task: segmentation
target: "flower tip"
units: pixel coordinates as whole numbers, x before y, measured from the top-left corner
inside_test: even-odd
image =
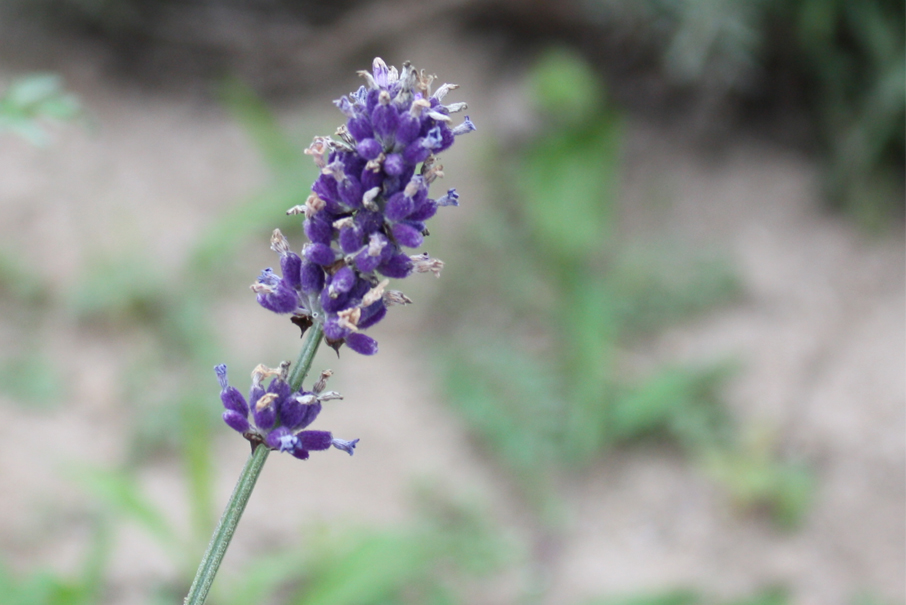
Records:
[[[227,366],[224,364],[219,364],[214,367],[214,370],[222,390],[228,389]]]
[[[440,206],[459,206],[459,195],[455,188],[450,188],[445,195],[435,201]]]
[[[350,441],[334,438],[331,443],[332,446],[336,448],[346,452],[351,456],[354,454],[354,450],[357,444],[360,440],[359,438]]]
[[[333,101],[333,103],[342,113],[348,117],[354,117],[355,111],[352,103],[346,95],[345,95]]]
[[[452,133],[455,135],[460,135],[477,130],[477,128],[474,124],[470,119],[469,116],[464,116],[464,122],[452,129]]]

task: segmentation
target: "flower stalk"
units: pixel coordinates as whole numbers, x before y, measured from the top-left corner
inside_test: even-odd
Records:
[[[250,455],[240,475],[233,492],[203,557],[184,603],[186,605],[203,605],[248,501],[271,450],[263,444],[258,444]]]
[[[297,391],[301,389],[304,380],[309,372],[316,352],[322,340],[323,333],[323,329],[320,324],[316,323],[308,330],[308,337],[304,343],[298,359],[290,371],[288,382],[292,391]]]
[[[246,462],[199,566],[183,605],[202,605],[205,601],[233,536],[261,472],[270,452],[270,448],[263,443],[253,444],[253,450]],[[309,329],[298,360],[291,372],[289,382],[293,390],[298,390],[309,372],[316,352],[321,342],[323,333],[318,324]]]

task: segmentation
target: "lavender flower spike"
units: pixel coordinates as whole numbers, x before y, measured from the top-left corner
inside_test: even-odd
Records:
[[[348,441],[333,438],[331,432],[316,430],[305,430],[319,415],[323,402],[342,398],[337,392],[324,390],[327,380],[333,373],[329,370],[324,371],[310,391],[299,390],[294,392],[286,381],[289,362],[285,362],[278,368],[269,368],[260,364],[253,372],[249,406],[242,394],[228,383],[226,365],[220,364],[214,368],[221,387],[221,399],[226,410],[222,416],[226,424],[241,434],[254,445],[261,444],[272,450],[290,453],[296,458],[307,459],[310,451],[330,449],[331,445],[351,454],[358,440]],[[265,390],[261,383],[267,378],[273,378]]]
[[[428,188],[444,174],[437,155],[450,147],[460,135],[476,130],[468,115],[455,126],[451,115],[466,109],[466,103],[441,104],[447,94],[459,88],[454,84],[443,84],[432,94],[433,77],[405,62],[400,71],[376,57],[371,71],[359,71],[366,85],[333,102],[347,120],[334,137],[316,137],[307,151],[321,171],[305,204],[290,209],[287,214],[304,215],[304,231],[309,240],[297,254],[278,230],[272,238],[272,247],[280,256],[281,275],[266,269],[252,286],[260,305],[276,313],[291,314],[293,323],[302,328],[320,323],[328,345],[337,350],[344,344],[362,355],[374,355],[379,343],[362,332],[384,319],[389,302],[411,301],[396,290],[391,297],[374,295],[384,278],[403,279],[414,273],[430,272],[439,276],[443,261],[405,250],[421,248],[428,234],[427,223],[441,207],[457,207],[459,196],[453,188],[433,199]]]

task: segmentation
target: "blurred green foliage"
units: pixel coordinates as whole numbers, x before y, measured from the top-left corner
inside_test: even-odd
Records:
[[[828,197],[868,227],[878,228],[903,212],[904,170],[906,163],[906,47],[906,5],[900,0],[689,0],[595,0],[586,6],[611,29],[631,35],[637,44],[648,44],[659,54],[665,79],[702,95],[712,104],[742,100],[762,106],[773,105],[787,112],[800,100],[824,160],[824,180]]]
[[[15,133],[37,147],[46,145],[51,140],[42,123],[51,120],[62,121],[75,119],[81,115],[79,103],[74,96],[64,91],[60,78],[53,74],[32,74],[14,80],[0,97],[0,134]],[[0,389],[18,402],[36,405],[49,406],[59,402],[63,381],[53,364],[41,350],[37,339],[24,340],[16,351],[0,360]],[[8,247],[0,251],[0,296],[7,307],[7,317],[17,316],[16,327],[21,330],[26,326],[33,327],[40,322],[41,313],[47,309],[50,288]]]
[[[7,132],[15,133],[37,146],[46,146],[51,139],[40,123],[49,120],[64,121],[74,119],[80,115],[80,106],[75,97],[64,91],[60,77],[54,74],[33,74],[15,80],[9,85],[0,99],[0,134]]]
[[[512,559],[514,545],[503,538],[503,533],[493,527],[485,514],[473,507],[439,497],[436,490],[422,491],[418,517],[406,526],[378,531],[363,528],[339,530],[322,527],[310,527],[300,546],[275,553],[268,553],[237,573],[223,576],[215,585],[211,602],[225,605],[249,603],[281,603],[303,605],[377,605],[385,603],[467,603],[468,589]],[[83,469],[74,474],[77,481],[118,517],[134,522],[151,536],[185,574],[177,584],[159,587],[158,596],[162,600],[180,597],[187,587],[203,542],[199,544],[180,534],[162,512],[141,489],[131,473]],[[52,599],[49,603],[70,603]]]
[[[622,239],[616,226],[616,187],[620,166],[621,121],[617,111],[608,106],[597,77],[575,56],[558,48],[540,58],[531,78],[545,128],[519,149],[493,152],[502,161],[495,164],[501,206],[484,210],[474,244],[467,248],[483,260],[466,264],[469,276],[453,274],[442,303],[456,344],[440,353],[445,382],[452,401],[490,450],[506,463],[543,511],[550,505],[556,477],[580,471],[610,447],[651,437],[668,439],[696,458],[707,456],[713,469],[738,468],[744,461],[759,470],[740,475],[715,470],[713,476],[727,484],[738,503],[766,506],[791,524],[805,510],[798,490],[808,484],[787,479],[790,470],[774,456],[753,458],[738,447],[737,430],[718,393],[734,367],[725,362],[700,365],[674,364],[627,371],[624,349],[650,332],[733,298],[738,286],[732,270],[717,257],[700,256],[651,244],[641,253]]]
[[[104,574],[109,561],[110,549],[110,532],[105,519],[96,519],[93,524],[90,544],[82,557],[81,566],[77,574],[65,576],[50,569],[39,569],[23,575],[14,573],[8,568],[4,561],[0,561],[0,592],[4,605],[95,605],[101,601],[104,587]]]
[[[344,538],[325,536],[323,540],[310,545],[310,561],[307,572],[295,582],[300,586],[287,601],[298,605],[377,605],[387,603],[438,604],[470,602],[468,587],[474,590],[476,581],[496,571],[512,556],[511,547],[483,514],[471,508],[444,500],[434,495],[423,494],[421,513],[412,526],[390,531],[367,531]]]
[[[47,302],[49,294],[46,286],[12,249],[0,249],[0,297],[18,303],[26,307],[37,307]]]
[[[769,588],[756,592],[753,596],[730,600],[720,600],[707,597],[700,592],[691,590],[677,590],[658,594],[654,594],[598,599],[591,601],[586,605],[788,605],[790,601],[785,590],[778,588]]]
[[[906,126],[906,36],[903,25],[906,18],[906,5],[900,0],[798,0],[791,2],[774,1],[771,9],[786,26],[782,33],[789,33],[801,68],[814,86],[811,101],[827,156],[826,182],[828,191],[834,200],[849,209],[866,225],[876,228],[884,224],[893,208],[902,210],[903,178],[906,155],[904,137]]]
[[[0,389],[16,401],[34,407],[52,408],[62,403],[63,380],[52,359],[38,349],[36,345],[26,345],[18,349],[12,354],[0,360]]]
[[[813,475],[803,461],[789,461],[785,464],[777,464],[776,437],[767,431],[751,429],[727,449],[704,452],[702,459],[706,472],[724,485],[735,503],[742,507],[761,507],[770,511],[777,522],[783,528],[792,529],[798,526],[812,502],[815,488]]]
[[[849,601],[851,605],[893,605],[893,601],[883,600],[871,593],[866,591],[860,591],[860,593],[853,596],[853,598]]]

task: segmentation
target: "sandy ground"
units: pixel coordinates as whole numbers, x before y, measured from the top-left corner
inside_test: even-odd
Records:
[[[718,155],[701,153],[683,137],[630,120],[624,188],[629,229],[653,233],[665,228],[682,241],[724,249],[741,272],[743,300],[706,317],[668,329],[645,354],[656,360],[738,359],[743,369],[731,383],[727,397],[742,419],[774,428],[785,449],[809,459],[818,477],[816,502],[801,530],[781,533],[763,518],[737,514],[714,484],[673,452],[642,448],[614,453],[568,491],[568,521],[561,552],[551,572],[547,603],[568,605],[597,595],[691,585],[719,595],[740,596],[767,584],[787,584],[797,605],[843,605],[863,589],[895,603],[906,599],[904,392],[904,240],[902,231],[871,238],[820,207],[813,163],[794,153],[754,141],[738,141]],[[178,266],[211,212],[241,200],[267,182],[266,169],[240,129],[217,106],[173,93],[159,94],[107,78],[92,52],[9,59],[0,76],[48,66],[60,70],[99,124],[96,133],[69,127],[58,130],[53,148],[38,151],[11,137],[0,138],[0,226],[4,238],[61,294],[71,289],[95,254],[140,249],[154,270]],[[276,455],[268,463],[226,565],[238,565],[276,545],[293,543],[296,527],[314,520],[394,524],[409,517],[413,481],[437,477],[458,492],[476,495],[518,534],[525,531],[524,508],[471,443],[458,420],[446,407],[416,342],[427,310],[404,309],[377,328],[382,348],[377,358],[318,358],[338,371],[335,386],[347,399],[328,414],[333,431],[363,440],[355,458],[324,456],[304,464]],[[124,456],[123,409],[117,378],[133,342],[89,331],[61,310],[28,335],[43,340],[67,374],[66,403],[51,411],[32,411],[5,398],[0,459],[0,548],[20,571],[42,563],[71,570],[84,546],[81,493],[60,477],[72,459],[110,465]],[[388,59],[409,58],[460,84],[485,137],[520,125],[516,84],[487,75],[484,49],[464,40],[415,41]],[[224,338],[246,356],[293,357],[282,321],[250,305],[243,280],[235,296],[213,311],[226,325]],[[150,585],[174,571],[163,552],[136,529],[118,532],[111,603],[141,603]],[[462,148],[446,160],[449,186],[457,186],[468,203],[446,229],[452,242],[486,200],[476,161]],[[147,467],[142,482],[174,519],[185,521],[184,489],[176,464],[164,461]],[[225,501],[247,449],[226,432],[220,444],[219,502]],[[323,131],[334,129],[329,99],[355,85],[351,73],[338,88],[322,90],[303,105],[283,108],[287,124],[311,118],[310,106],[331,117]],[[21,327],[0,320],[0,342],[11,347]],[[505,587],[486,595],[487,602],[510,602]],[[430,300],[431,281],[414,286],[422,300]],[[255,265],[270,262],[265,243]]]

